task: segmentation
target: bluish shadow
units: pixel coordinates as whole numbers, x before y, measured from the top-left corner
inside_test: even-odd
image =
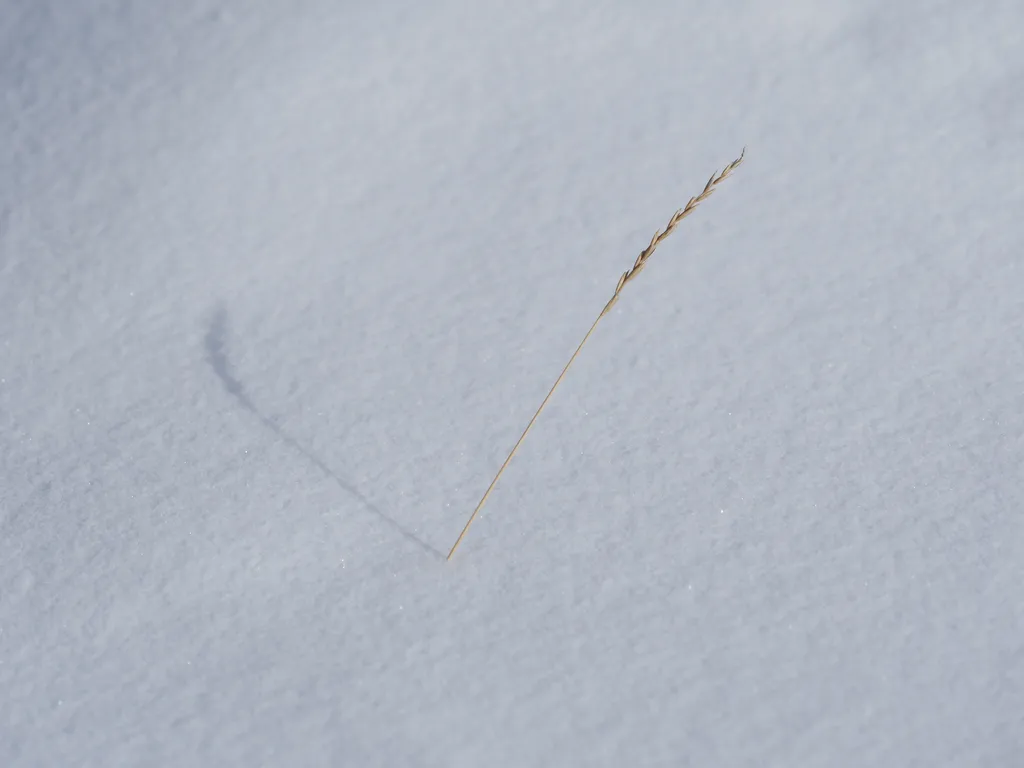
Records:
[[[293,450],[301,455],[350,495],[361,502],[362,506],[382,520],[408,540],[434,556],[444,559],[444,555],[405,528],[378,508],[357,489],[337,475],[318,457],[308,450],[259,409],[252,401],[246,392],[244,386],[234,375],[225,348],[227,321],[226,312],[222,306],[217,306],[204,339],[207,361],[225,389],[242,407],[253,415],[259,422]]]

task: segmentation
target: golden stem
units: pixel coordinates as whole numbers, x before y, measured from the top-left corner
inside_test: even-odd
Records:
[[[723,170],[720,174],[712,174],[704,189],[698,196],[690,198],[686,206],[673,214],[664,230],[655,232],[648,246],[639,254],[631,268],[622,274],[611,298],[599,314],[574,352],[496,474],[472,513],[447,556],[449,562],[511,460],[583,347],[588,340],[600,321],[611,309],[617,301],[624,286],[634,278],[642,269],[659,244],[673,232],[680,222],[713,193],[717,185],[727,178],[736,167],[743,161],[745,154],[745,147],[740,156]]]

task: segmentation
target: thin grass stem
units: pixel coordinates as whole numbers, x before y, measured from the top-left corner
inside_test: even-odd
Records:
[[[745,147],[739,157],[717,174],[713,174],[700,194],[691,198],[685,206],[675,212],[664,229],[655,232],[649,244],[637,257],[632,267],[621,275],[612,296],[596,318],[563,369],[506,458],[467,521],[447,556],[446,560],[450,561],[459,546],[505,470],[532,427],[602,318],[607,315],[618,300],[623,288],[641,272],[659,244],[673,232],[682,220],[692,213],[697,206],[711,196],[717,186],[727,178],[743,161],[745,154]]]

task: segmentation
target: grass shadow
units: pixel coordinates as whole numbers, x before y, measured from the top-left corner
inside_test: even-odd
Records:
[[[350,483],[341,478],[321,459],[305,447],[258,408],[248,395],[243,384],[234,375],[227,355],[225,341],[227,326],[227,314],[222,306],[218,305],[208,326],[204,341],[206,360],[226,391],[248,412],[280,440],[315,466],[328,478],[332,480],[348,494],[359,501],[365,509],[376,516],[405,538],[433,556],[444,559],[444,555],[383,512]]]

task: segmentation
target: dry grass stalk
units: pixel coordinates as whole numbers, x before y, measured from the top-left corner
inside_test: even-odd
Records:
[[[691,198],[683,208],[676,211],[670,219],[664,230],[656,231],[649,244],[637,257],[632,267],[622,274],[612,296],[595,320],[574,352],[493,479],[456,540],[447,557],[449,561],[462,541],[499,479],[577,356],[597,326],[598,322],[608,313],[617,301],[624,287],[636,277],[645,266],[659,244],[668,237],[683,220],[695,210],[697,206],[711,196],[719,184],[725,180],[743,161],[745,154],[745,147],[739,157],[727,166],[719,173],[713,174],[700,194]]]

